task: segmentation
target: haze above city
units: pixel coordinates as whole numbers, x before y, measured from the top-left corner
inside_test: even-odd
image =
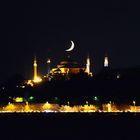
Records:
[[[91,69],[94,74],[100,71],[103,66],[103,59],[106,52],[109,56],[110,66],[114,68],[131,67],[140,66],[140,44],[139,37],[140,27],[139,25],[140,21],[139,15],[140,11],[138,6],[132,2],[123,3],[122,1],[108,1],[110,2],[102,1],[98,2],[98,1],[89,3],[70,1],[72,2],[56,2],[48,1],[45,3],[34,1],[26,3],[10,1],[9,3],[3,2],[2,8],[1,27],[1,40],[0,47],[1,45],[0,57],[1,61],[0,78],[0,82],[6,79],[14,74],[19,73],[27,78],[31,78],[33,75],[33,60],[36,54],[38,63],[39,74],[46,74],[46,65],[47,58],[52,57],[52,66],[54,66],[69,54],[64,51],[69,48],[71,44],[70,40],[73,40],[75,44],[75,48],[70,54],[73,59],[77,61],[83,65],[86,63],[86,57],[89,53],[91,60]]]

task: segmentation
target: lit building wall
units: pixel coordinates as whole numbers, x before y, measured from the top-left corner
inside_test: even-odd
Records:
[[[56,69],[58,68],[55,68],[51,70],[52,75],[53,74],[57,74],[55,73],[60,74],[61,73],[62,74],[66,74],[71,73],[72,74],[76,74],[80,73],[80,68],[59,68],[59,70]]]

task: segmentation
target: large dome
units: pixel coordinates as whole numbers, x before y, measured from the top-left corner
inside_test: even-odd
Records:
[[[57,66],[59,68],[79,68],[79,66],[78,62],[71,60],[66,61],[68,60],[63,60],[65,61],[61,61]]]
[[[72,58],[68,58],[64,60],[63,60],[59,63],[58,63],[57,67],[52,69],[51,71],[52,75],[59,74],[64,74],[64,75],[69,73],[73,74],[77,74],[80,73],[81,69],[83,70],[86,68],[81,67],[77,61],[70,59]],[[56,70],[59,69],[59,71]]]

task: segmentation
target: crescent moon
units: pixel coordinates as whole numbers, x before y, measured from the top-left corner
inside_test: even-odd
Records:
[[[71,41],[71,47],[69,49],[65,50],[65,51],[69,52],[73,50],[75,46],[73,41]]]

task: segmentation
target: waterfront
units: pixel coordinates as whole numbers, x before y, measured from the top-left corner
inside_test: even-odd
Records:
[[[67,104],[53,104],[48,102],[44,103],[31,103],[27,102],[21,103],[14,103],[8,102],[10,103],[3,105],[2,103],[0,106],[0,113],[24,113],[29,112],[33,113],[36,112],[41,113],[48,112],[52,112],[54,113],[59,112],[63,113],[64,112],[75,112],[79,113],[88,112],[117,112],[115,113],[124,112],[140,112],[140,106],[137,106],[135,101],[133,101],[133,105],[131,104],[115,104],[110,101],[109,103],[104,103],[99,105],[95,104],[89,104],[89,103],[87,100],[86,103],[82,105],[70,105],[70,102],[67,102]]]

